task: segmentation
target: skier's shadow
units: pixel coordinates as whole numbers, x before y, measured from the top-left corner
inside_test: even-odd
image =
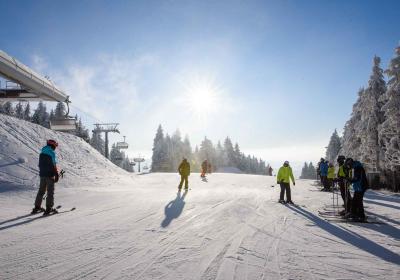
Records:
[[[165,207],[165,217],[161,224],[162,228],[168,227],[171,222],[174,219],[178,218],[181,214],[185,205],[185,203],[184,199],[188,192],[186,189],[185,191],[182,195],[181,191],[178,192],[176,198],[168,203]]]
[[[349,229],[345,229],[332,224],[325,220],[320,218],[312,213],[298,206],[287,205],[287,207],[296,213],[313,222],[317,225],[323,230],[333,235],[354,246],[386,261],[396,264],[400,264],[400,255],[380,245]],[[375,224],[370,226],[376,226]],[[383,227],[386,225],[382,225]]]

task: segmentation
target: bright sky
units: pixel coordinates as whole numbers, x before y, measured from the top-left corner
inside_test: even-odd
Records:
[[[206,136],[215,142],[228,136],[239,143],[243,151],[272,162],[293,161],[317,161],[322,154],[331,134],[336,127],[340,133],[349,116],[359,88],[368,82],[374,54],[381,55],[385,67],[400,39],[400,1],[346,1],[294,1],[108,1],[0,1],[2,20],[0,31],[0,48],[42,74],[47,75],[71,96],[73,111],[78,113],[91,129],[94,122],[120,122],[121,136],[113,137],[113,141],[121,140],[124,134],[131,146],[129,154],[136,157],[139,153],[149,158],[157,126],[161,124],[170,133],[179,128],[183,135],[188,133],[193,147]]]

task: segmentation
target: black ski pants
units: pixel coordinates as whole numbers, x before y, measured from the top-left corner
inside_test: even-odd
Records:
[[[345,180],[343,178],[339,178],[338,182],[340,189],[342,199],[343,199],[346,211],[346,212],[350,212],[351,208],[351,204],[352,200],[351,194],[348,187],[346,184]]]
[[[54,179],[51,177],[40,177],[40,184],[38,192],[36,198],[35,202],[35,206],[36,208],[40,208],[42,203],[43,197],[47,189],[46,205],[46,209],[50,209],[53,207],[54,203],[54,184],[55,186]]]
[[[354,192],[354,194],[352,202],[351,214],[355,217],[357,217],[361,219],[365,219],[365,216],[363,204],[363,199],[365,192],[366,191],[363,191],[359,192]]]
[[[286,192],[286,197],[288,202],[291,201],[291,193],[290,184],[288,183],[281,182],[280,185],[281,189],[280,196],[280,200],[284,200],[285,190]]]
[[[185,188],[188,188],[188,175],[181,175],[181,180],[179,186],[179,188],[182,188],[183,183],[185,182]]]

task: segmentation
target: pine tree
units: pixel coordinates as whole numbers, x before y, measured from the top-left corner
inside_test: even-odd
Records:
[[[101,154],[104,156],[105,156],[105,142],[102,138],[100,133],[98,133],[95,131],[93,131],[92,136],[92,137],[90,140],[90,145],[94,148]]]
[[[49,114],[47,113],[46,106],[42,101],[40,101],[32,117],[32,122],[38,124],[47,128],[49,128]]]
[[[9,101],[7,101],[7,103],[6,101],[4,105],[3,103],[3,109],[2,107],[3,114],[11,116],[14,116],[15,114],[15,113],[12,103]]]
[[[336,129],[335,129],[330,139],[329,143],[327,147],[326,156],[326,160],[328,160],[330,162],[335,162],[338,154],[341,148],[341,140],[338,134]]]
[[[308,179],[316,179],[317,174],[316,169],[312,163],[311,161],[308,166]]]
[[[28,102],[25,107],[24,110],[23,115],[23,119],[27,121],[31,121],[31,114],[30,107],[30,103]]]
[[[367,169],[376,171],[380,169],[380,150],[378,135],[378,125],[382,122],[384,117],[381,110],[382,108],[382,101],[386,91],[386,83],[383,76],[383,71],[380,67],[380,58],[376,56],[374,58],[374,64],[368,85],[368,87],[365,91],[364,98],[361,109],[361,129],[359,132],[361,139],[361,143],[362,147],[359,159],[361,160]]]
[[[231,139],[228,137],[227,136],[224,142],[224,147],[226,166],[231,167],[235,166],[235,154]]]
[[[66,108],[64,102],[58,102],[54,111],[54,115],[55,119],[61,119],[65,117],[66,113]]]
[[[350,119],[346,123],[344,130],[342,142],[342,148],[341,153],[347,157],[351,157],[355,159],[359,158],[361,154],[361,139],[360,135],[361,117],[361,105],[363,101],[363,96],[365,92],[364,88],[361,88],[358,93],[358,98],[356,102],[353,106],[353,110]]]
[[[23,102],[18,102],[15,109],[15,116],[20,119],[23,119],[24,115],[24,109],[22,103]]]
[[[164,150],[164,141],[165,143],[163,130],[161,125],[160,124],[157,130],[155,138],[153,142],[153,148],[151,172],[157,172],[162,171],[162,167],[165,163],[166,157],[166,150]]]
[[[400,172],[400,109],[400,46],[396,48],[396,55],[391,61],[389,67],[385,72],[388,76],[388,86],[385,98],[388,101],[381,107],[384,114],[384,121],[379,129],[379,142],[382,148],[384,155],[384,160],[385,164],[392,172]]]

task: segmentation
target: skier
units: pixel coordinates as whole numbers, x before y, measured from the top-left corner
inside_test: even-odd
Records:
[[[345,214],[350,213],[351,205],[351,195],[348,187],[347,184],[346,178],[350,177],[349,176],[349,169],[346,167],[345,162],[345,156],[341,155],[339,155],[337,159],[337,163],[339,164],[339,167],[337,175],[337,179],[341,194],[341,196],[343,200],[345,209],[338,213],[342,216],[347,215]]]
[[[328,167],[327,178],[327,184],[328,188],[332,188],[334,187],[335,177],[335,168],[333,164],[334,163],[329,163]]]
[[[327,183],[328,167],[328,162],[321,158],[320,169],[320,174],[321,180],[323,187],[324,188],[320,191],[327,191],[328,189]]]
[[[53,208],[54,204],[54,185],[58,182],[59,178],[59,173],[58,173],[55,149],[57,148],[58,144],[55,140],[49,139],[47,141],[47,145],[42,148],[39,158],[39,166],[40,186],[36,198],[35,202],[35,206],[32,211],[32,214],[45,211],[43,215],[48,215],[52,213],[58,213],[56,209]],[[46,206],[46,211],[41,206],[44,194],[46,193],[47,189]]]
[[[201,175],[202,178],[205,178],[206,176],[205,174],[207,173],[208,163],[208,161],[206,160],[204,160],[201,165],[202,170]]]
[[[355,161],[351,158],[346,158],[345,164],[349,170],[353,169],[353,177],[348,179],[352,183],[354,194],[352,201],[351,208],[351,214],[344,217],[349,217],[355,221],[360,222],[364,222],[366,219],[365,212],[364,214],[363,199],[364,195],[369,186],[365,171],[362,165],[359,161]]]
[[[320,167],[322,162],[324,162],[324,158],[321,158],[319,162],[318,161],[317,170],[317,175],[320,179],[321,184],[323,183],[322,180],[322,178],[320,172],[321,171]]]
[[[178,168],[178,171],[181,176],[181,180],[178,188],[180,191],[184,182],[185,182],[185,190],[188,190],[188,177],[190,174],[190,165],[186,158],[183,158],[182,162],[181,163]]]
[[[285,203],[284,198],[285,190],[286,192],[286,199],[287,197],[286,203],[293,204],[294,204],[291,199],[290,178],[292,181],[295,186],[295,182],[291,167],[290,166],[288,161],[285,161],[282,167],[279,169],[277,177],[277,184],[279,184],[281,188],[279,203]]]
[[[272,174],[273,170],[271,166],[269,166],[268,171],[267,169],[268,176],[272,176]]]

